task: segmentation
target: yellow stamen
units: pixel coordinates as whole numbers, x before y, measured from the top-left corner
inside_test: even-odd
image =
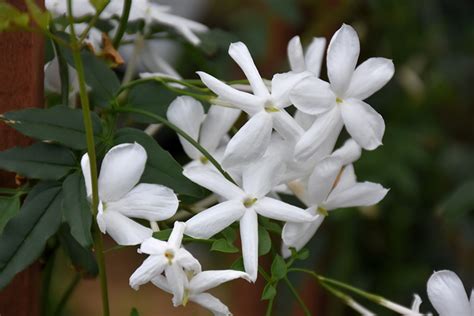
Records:
[[[199,159],[202,164],[207,164],[209,160],[205,156],[201,156]]]
[[[164,255],[168,260],[168,264],[171,265],[174,258],[174,252],[170,250],[167,250],[164,254]]]
[[[324,216],[328,216],[329,215],[328,210],[322,207],[318,207],[317,210],[318,213]]]
[[[257,198],[246,198],[243,202],[244,206],[247,208],[251,207],[257,200]]]
[[[336,97],[336,102],[339,104],[343,103],[343,99],[339,98],[340,97]]]

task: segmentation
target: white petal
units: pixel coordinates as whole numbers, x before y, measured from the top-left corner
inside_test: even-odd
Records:
[[[298,72],[302,72],[306,70],[305,60],[304,57],[303,48],[299,36],[295,36],[288,42],[287,51],[288,57],[290,65],[292,71]]]
[[[298,251],[302,249],[311,239],[314,235],[324,220],[325,216],[317,213],[315,220],[307,223],[294,223],[290,222],[285,224],[283,228],[282,234],[282,238],[285,244],[286,245],[294,248]],[[311,214],[314,213],[314,210],[311,211],[307,210],[307,212]]]
[[[432,304],[440,316],[472,316],[471,309],[466,292],[462,283],[458,276],[454,272],[447,270],[442,270],[432,274],[427,283],[427,290],[428,296]]]
[[[255,203],[255,209],[257,213],[265,217],[273,219],[282,221],[297,222],[303,222],[310,221],[314,220],[314,216],[306,212],[302,209],[294,206],[290,204],[271,198],[267,197],[263,197]]]
[[[342,96],[348,87],[358,59],[360,50],[360,45],[358,36],[355,30],[350,25],[343,24],[341,28],[335,33],[330,42],[327,55],[327,61],[328,75],[332,90],[339,96]]]
[[[236,109],[228,108],[220,106],[212,105],[209,110],[203,123],[201,127],[199,142],[204,148],[210,152],[214,152],[217,148],[219,144],[241,114],[241,111]]]
[[[299,110],[296,110],[294,116],[295,121],[305,130],[307,130],[311,127],[314,122],[314,121],[316,118],[316,116],[308,114],[305,113]]]
[[[344,95],[348,98],[354,98],[364,100],[379,90],[393,77],[394,71],[394,65],[391,60],[384,58],[370,58],[358,66],[354,72],[348,89]]]
[[[343,165],[341,160],[333,157],[326,157],[316,165],[308,180],[307,189],[305,196],[305,200],[309,202],[313,205],[318,205],[325,201],[333,187],[334,183],[340,172]]]
[[[310,72],[302,72],[298,73],[292,72],[288,72],[286,73],[279,73],[274,75],[272,79],[271,88],[271,96],[272,102],[276,107],[281,109],[289,106],[293,103],[290,100],[290,93],[295,86],[300,82],[306,78],[312,75]]]
[[[232,200],[223,202],[203,211],[189,219],[186,223],[186,234],[195,238],[200,238],[207,239],[219,232],[241,218],[245,212],[245,208],[241,200]]]
[[[305,57],[306,69],[311,72],[317,77],[319,77],[326,45],[326,39],[322,37],[315,37],[310,44],[307,49]]]
[[[161,275],[158,275],[151,279],[151,282],[156,286],[162,290],[171,294],[172,294],[172,289],[168,282],[167,278],[165,276]]]
[[[133,188],[139,181],[144,170],[147,158],[147,154],[144,148],[137,143],[131,144],[122,144],[115,146],[107,152],[103,160],[98,181],[99,189],[99,196],[102,201],[106,202],[115,201],[121,198]]]
[[[214,77],[204,72],[197,72],[197,73],[204,84],[213,92],[218,96],[218,100],[227,105],[236,107],[252,115],[259,111],[263,109],[263,106],[265,102],[265,99],[245,92],[240,91],[228,85]]]
[[[106,231],[117,244],[122,245],[136,245],[142,243],[146,239],[152,236],[152,230],[140,224],[117,212],[111,211],[104,211],[103,219],[106,224]]]
[[[206,168],[196,167],[189,167],[191,168],[186,168],[183,172],[184,175],[192,181],[209,190],[230,200],[231,199],[240,198],[244,196],[245,194],[240,188],[226,179],[221,174],[214,170]]]
[[[472,315],[474,315],[474,289],[472,289],[471,291],[470,300],[471,308],[472,312],[471,310]]]
[[[140,285],[148,283],[151,279],[161,274],[163,271],[167,263],[165,256],[150,256],[144,260],[142,264],[131,276],[129,280],[129,284],[133,289],[138,290]]]
[[[335,143],[338,137],[343,125],[339,108],[335,107],[331,110],[318,116],[314,122],[311,128],[309,128],[297,143],[295,149],[295,159],[299,161],[305,161],[317,152],[320,147],[327,143]]]
[[[173,229],[170,236],[169,237],[168,242],[168,246],[172,248],[177,249],[181,247],[182,239],[183,239],[183,235],[186,229],[186,224],[183,222],[176,221],[174,224]]]
[[[266,156],[261,159],[251,164],[244,169],[242,176],[242,185],[245,191],[245,193],[257,198],[264,196],[274,188],[280,181],[284,175],[285,165],[276,157]]]
[[[168,246],[167,242],[166,242],[152,237],[143,241],[141,244],[138,252],[147,254],[152,255],[160,255],[164,253]]]
[[[181,267],[175,264],[166,265],[165,270],[165,275],[168,281],[168,283],[171,288],[173,296],[172,300],[175,307],[181,305],[183,301],[184,295],[184,290],[187,283],[187,277],[185,273]]]
[[[294,143],[304,134],[304,129],[298,124],[296,120],[283,109],[277,112],[271,113],[274,128],[282,137],[291,142]]]
[[[419,312],[420,307],[422,303],[422,301],[419,295],[415,294],[412,302],[411,309],[411,310],[415,312]]]
[[[173,216],[177,210],[179,202],[177,197],[172,190],[164,186],[155,184],[145,184],[143,183],[138,185],[125,195],[124,197],[117,201],[107,203],[107,210],[120,212],[128,217],[145,219],[149,221],[159,221],[167,219]]]
[[[244,264],[245,270],[248,274],[252,282],[256,281],[258,274],[258,224],[257,213],[252,209],[247,209],[244,214],[240,221],[240,232],[242,248],[242,253]]]
[[[360,158],[361,154],[361,148],[357,143],[357,142],[352,139],[348,139],[344,144],[344,145],[335,151],[331,154],[332,157],[336,157],[341,160],[344,165],[352,164],[353,163]]]
[[[261,111],[250,119],[232,138],[229,142],[226,149],[222,163],[224,167],[229,167],[244,164],[259,158],[263,155],[270,142],[272,127],[272,119],[270,114],[264,111]]]
[[[232,58],[239,66],[242,70],[249,81],[255,95],[258,96],[268,98],[269,96],[269,92],[256,67],[249,51],[247,47],[243,42],[238,42],[230,44],[229,49],[229,54]]]
[[[229,311],[228,307],[224,304],[218,299],[210,294],[206,293],[201,293],[203,294],[194,295],[189,298],[191,302],[192,301],[198,304],[211,311],[212,312],[214,316],[230,316],[233,314]]]
[[[90,173],[90,160],[88,155],[87,153],[82,156],[81,161],[81,167],[85,183],[87,196],[89,198],[91,198],[92,194],[91,171]]]
[[[374,205],[383,199],[389,190],[378,184],[370,182],[363,182],[361,183],[357,183],[351,187],[345,190],[335,193],[330,194],[327,200],[324,204],[327,209],[334,209],[347,207],[368,206]]]
[[[357,180],[354,169],[353,164],[344,166],[341,173],[336,180],[333,190],[332,189],[331,194],[336,194],[350,188],[356,184]]]
[[[336,97],[327,82],[313,76],[311,76],[304,79],[294,86],[294,87],[290,93],[290,99],[296,108],[305,113],[315,115],[327,112],[333,106],[336,104]]]
[[[201,272],[202,268],[201,269],[201,265],[197,259],[193,257],[191,253],[185,249],[181,248],[176,252],[174,261],[184,269],[193,273],[193,274],[197,274]]]
[[[247,279],[245,280],[250,281],[248,274],[244,272],[233,270],[209,270],[200,273],[193,277],[190,282],[189,286],[192,293],[200,293],[216,287],[226,282],[240,278]]]
[[[205,117],[204,110],[201,103],[193,98],[188,96],[180,96],[173,101],[168,108],[167,113],[167,117],[169,121],[187,133],[190,137],[197,142],[201,125]],[[181,143],[186,154],[193,159],[198,159],[201,154],[195,147],[181,136],[178,135]]]
[[[364,102],[356,99],[347,99],[340,105],[342,116],[346,129],[353,139],[363,148],[367,150],[373,150],[382,144],[382,139],[385,129],[385,124],[381,115],[374,110],[371,106]]]

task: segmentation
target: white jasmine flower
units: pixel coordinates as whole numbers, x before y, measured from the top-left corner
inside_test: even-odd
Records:
[[[306,54],[304,54],[302,45],[299,36],[295,36],[289,41],[287,49],[288,56],[290,67],[293,72],[302,72],[307,71],[311,72],[314,76],[319,77],[326,44],[326,39],[322,37],[315,37],[310,44],[307,49]]]
[[[384,188],[379,184],[368,182],[357,182],[353,167],[351,163],[360,156],[360,149],[354,141],[349,141],[340,149],[317,164],[307,182],[306,189],[300,197],[308,207],[305,211],[310,214],[315,216],[312,221],[304,223],[286,223],[283,228],[282,237],[285,245],[282,248],[285,258],[291,254],[288,247],[293,247],[298,251],[310,240],[322,223],[328,211],[340,208],[362,206],[369,206],[378,203],[387,194],[388,190]]]
[[[216,316],[230,316],[232,315],[227,306],[214,296],[206,292],[208,290],[218,286],[223,283],[240,278],[250,281],[248,274],[244,272],[232,270],[211,270],[201,272],[193,276],[188,274],[182,273],[183,289],[183,294],[180,300],[176,299],[176,295],[173,299],[174,306],[178,306],[181,305],[186,306],[187,302],[191,301],[196,303],[211,311]],[[173,288],[170,284],[169,279],[162,275],[158,275],[152,279],[152,283],[161,289],[169,293],[173,293]]]
[[[184,170],[183,174],[194,182],[223,197],[224,201],[194,216],[186,222],[186,234],[195,238],[209,238],[229,226],[236,221],[240,221],[240,233],[242,244],[242,253],[244,261],[245,271],[249,274],[252,281],[256,281],[258,270],[258,227],[257,214],[266,217],[282,221],[297,222],[305,222],[313,220],[314,216],[297,207],[266,196],[279,181],[279,177],[284,171],[279,163],[266,159],[248,166],[242,173],[242,188],[230,182],[221,175],[210,169],[198,168],[189,168]]]
[[[269,144],[273,128],[285,138],[296,141],[305,132],[284,109],[290,105],[289,92],[297,82],[311,74],[307,72],[297,73],[292,72],[273,75],[270,91],[262,79],[245,44],[240,42],[230,44],[229,54],[242,70],[247,78],[253,90],[252,94],[235,89],[212,76],[203,72],[197,72],[204,84],[219,97],[214,100],[215,104],[239,108],[251,116],[249,120],[236,134],[230,141],[224,155],[223,166],[233,166],[257,159],[263,155]]]
[[[470,299],[468,297],[462,282],[454,272],[447,270],[433,272],[427,283],[427,293],[431,303],[440,316],[474,316],[474,289],[471,290]],[[419,312],[419,307],[421,303],[421,299],[416,295],[417,298],[412,306],[413,311]]]
[[[147,283],[159,276],[164,272],[170,289],[170,293],[174,294],[173,302],[177,305],[182,302],[185,294],[184,289],[184,285],[185,272],[189,273],[192,275],[201,272],[201,265],[188,251],[181,246],[183,235],[185,228],[185,224],[178,221],[174,223],[174,227],[167,242],[162,241],[151,237],[145,240],[140,247],[139,252],[144,253],[150,256],[143,261],[142,265],[132,274],[129,281],[130,285],[133,289],[138,290],[140,285]]]
[[[130,12],[129,19],[130,21],[139,20],[145,20],[146,23],[155,23],[167,26],[173,29],[194,45],[200,45],[200,40],[196,33],[200,33],[208,31],[208,27],[202,24],[170,13],[170,7],[157,4],[147,0],[134,0]],[[123,9],[123,0],[112,0],[104,11],[103,17],[107,18],[115,16],[121,16]]]
[[[178,206],[178,199],[172,190],[164,186],[155,184],[138,184],[144,170],[147,158],[146,150],[137,143],[132,144],[121,144],[113,147],[104,157],[98,179],[99,199],[99,211],[97,215],[97,222],[101,231],[108,234],[120,245],[135,245],[152,236],[152,230],[129,218],[138,218],[150,221],[158,221],[170,218],[175,214]],[[86,153],[82,158],[81,165],[85,181],[88,196],[91,197],[91,182],[89,157]]]
[[[57,57],[54,57],[52,60],[45,64],[44,69],[44,87],[45,91],[60,94],[61,92],[61,84],[59,64]],[[76,71],[72,66],[67,65],[68,69],[69,83],[69,94],[72,98],[79,90],[79,85]]]
[[[203,147],[214,157],[218,160],[225,148],[218,148],[228,131],[235,122],[240,114],[240,110],[211,105],[207,114],[205,114],[202,104],[193,98],[188,96],[180,96],[173,101],[168,108],[167,113],[168,120],[183,130]],[[182,137],[178,136],[186,154],[194,161],[187,166],[205,166],[209,168],[210,164],[204,156],[192,145]]]
[[[355,68],[359,54],[359,41],[356,31],[350,26],[344,24],[335,34],[332,38],[328,48],[327,63],[330,84],[313,76],[305,79],[296,85],[290,95],[290,99],[297,108],[306,113],[318,116],[312,126],[303,136],[296,145],[296,158],[303,160],[309,157],[325,139],[339,135],[344,124],[351,137],[362,147],[367,150],[372,150],[380,146],[385,127],[384,120],[372,107],[363,101],[381,88],[391,79],[394,73],[394,67],[391,60],[383,58],[371,58]]]
[[[96,10],[92,5],[89,0],[75,0],[71,1],[72,5],[72,10],[74,17],[81,17],[95,14]],[[46,9],[55,17],[61,16],[67,14],[67,1],[63,0],[46,0],[45,5]]]

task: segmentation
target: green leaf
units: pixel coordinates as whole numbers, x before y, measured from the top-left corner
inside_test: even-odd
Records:
[[[18,173],[29,178],[48,180],[55,180],[60,179],[76,167],[76,160],[74,154],[69,150],[63,147],[57,145],[39,142],[24,148],[17,147],[1,152],[0,153],[0,168],[6,170]]]
[[[258,249],[258,255],[261,256],[266,254],[270,251],[271,247],[271,240],[270,236],[268,232],[264,227],[260,226],[258,228],[258,236],[259,240]]]
[[[28,14],[19,10],[15,7],[9,4],[4,2],[0,2],[0,32],[16,28],[24,28],[28,27],[30,19]]]
[[[238,251],[240,250],[227,240],[225,239],[218,239],[213,242],[211,247],[211,251],[215,251],[227,253],[233,253],[240,252]]]
[[[45,246],[47,241],[59,228],[61,221],[61,204],[62,200],[61,187],[56,183],[39,183],[30,193],[23,205],[19,213],[9,221],[0,237],[0,289],[6,286],[16,274],[26,268],[40,256]]]
[[[263,227],[269,231],[272,232],[279,234],[281,234],[282,229],[281,226],[267,218],[263,217],[260,217],[259,220]]]
[[[204,193],[203,189],[182,175],[182,168],[179,163],[175,161],[173,157],[168,152],[161,148],[157,142],[150,136],[140,130],[129,128],[125,128],[118,131],[116,135],[115,144],[128,143],[136,142],[143,146],[146,149],[148,156],[146,167],[140,182],[161,184],[172,188],[175,192],[196,197],[202,197]]]
[[[241,257],[239,258],[231,264],[230,269],[238,271],[245,271],[244,263],[243,262],[243,258]]]
[[[136,308],[132,308],[131,313],[130,311],[130,316],[139,316],[139,313],[137,309]]]
[[[225,228],[221,233],[228,242],[233,243],[235,242],[237,236],[235,231],[232,227],[228,226],[230,227]]]
[[[269,300],[273,298],[274,298],[277,293],[276,289],[273,284],[269,283],[267,283],[262,293],[261,300]]]
[[[42,29],[47,29],[50,21],[51,19],[50,13],[48,11],[44,11],[38,6],[34,0],[25,0],[25,1],[28,11],[38,26]]]
[[[63,224],[59,231],[59,238],[62,246],[65,252],[71,260],[72,263],[78,272],[85,273],[87,276],[94,277],[98,275],[98,266],[94,255],[92,251],[87,247],[81,246],[71,234],[68,225]]]
[[[0,196],[0,234],[2,233],[4,228],[10,219],[15,216],[18,212],[20,208],[20,203],[19,198],[18,196],[14,196],[6,197],[2,196],[1,198]]]
[[[27,109],[19,111],[5,113],[3,118],[6,123],[20,132],[26,135],[37,139],[57,142],[72,148],[80,150],[87,148],[82,111],[78,109],[73,109],[63,106],[56,106],[48,109]],[[91,115],[94,133],[97,143],[97,137],[101,135],[102,129],[101,122],[96,113],[92,112]]]
[[[176,94],[168,90],[161,84],[157,82],[145,82],[147,83],[140,84],[130,89],[127,101],[131,106],[149,111],[159,116],[166,117],[167,108],[172,101],[176,98]],[[135,121],[145,123],[153,123],[154,121],[142,115],[132,115]]]
[[[170,235],[171,235],[172,229],[164,229],[166,230],[162,230],[153,233],[153,237],[161,240],[166,241],[168,240]]]
[[[89,247],[92,243],[91,227],[92,221],[92,215],[88,200],[87,199],[84,179],[80,173],[74,173],[66,178],[63,184],[63,191],[64,197],[62,205],[62,212],[65,220],[68,224],[71,230],[71,235],[84,247]]]
[[[90,2],[95,8],[98,11],[102,10],[104,7],[110,0],[89,0]]]
[[[285,261],[280,255],[276,255],[271,266],[272,279],[277,280],[283,279],[286,275],[287,273],[287,266]]]

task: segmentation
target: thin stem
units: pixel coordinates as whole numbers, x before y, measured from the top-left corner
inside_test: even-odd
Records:
[[[367,316],[374,316],[376,315],[361,305],[357,302],[350,296],[337,290],[331,286],[325,283],[321,283],[319,284],[335,296],[342,300],[345,304],[352,308],[356,311],[362,315]]]
[[[258,272],[260,273],[267,283],[270,283],[272,281],[270,276],[268,274],[263,268],[264,267],[258,266]]]
[[[52,40],[52,42],[57,59],[59,67],[59,71],[61,87],[61,100],[63,105],[69,105],[69,71],[67,62],[63,54],[59,44],[56,41]],[[53,35],[56,33],[56,29],[54,23],[50,23],[50,29]]]
[[[93,16],[80,36],[78,41],[80,46],[87,36],[92,27],[94,26],[99,18],[100,14],[103,12],[110,2],[110,0],[103,5],[103,7],[96,11],[95,15]],[[70,21],[71,25],[71,29],[74,22],[74,20]]]
[[[149,112],[145,110],[126,107],[122,107],[114,109],[119,112],[140,114],[156,120],[156,121],[165,125],[173,130],[194,146],[198,150],[199,150],[204,157],[211,163],[215,166],[218,171],[229,181],[235,184],[236,183],[232,178],[221,166],[210,153],[197,142],[190,136],[185,132],[167,120],[153,113]]]
[[[95,149],[93,129],[89,100],[85,80],[84,70],[80,53],[80,47],[76,37],[72,9],[72,0],[68,0],[68,14],[71,27],[71,37],[72,52],[79,83],[80,96],[83,114],[84,126],[86,133],[87,148],[90,164],[90,168],[92,192],[92,212],[95,216],[98,211],[99,198],[98,195],[97,168],[97,162]],[[95,224],[94,244],[96,251],[96,255],[99,267],[99,275],[102,295],[103,313],[104,316],[109,316],[110,313],[108,297],[107,280],[104,258],[102,241],[102,237],[96,223]]]
[[[300,296],[287,277],[284,277],[283,280],[286,284],[295,298],[296,299],[303,310],[304,314],[308,316],[308,315],[311,316],[311,313]]]
[[[72,295],[75,289],[79,283],[81,279],[81,277],[80,273],[76,273],[73,279],[68,286],[65,291],[58,304],[53,315],[58,316],[62,315],[62,312],[65,306],[66,306],[69,299]]]
[[[272,310],[274,301],[274,297],[272,297],[269,301],[267,307],[266,314],[264,315],[268,316],[272,316]]]
[[[127,25],[128,23],[130,11],[132,3],[132,0],[124,0],[124,4],[123,9],[118,28],[114,37],[113,42],[113,47],[118,48],[120,44],[122,38],[126,30]]]

